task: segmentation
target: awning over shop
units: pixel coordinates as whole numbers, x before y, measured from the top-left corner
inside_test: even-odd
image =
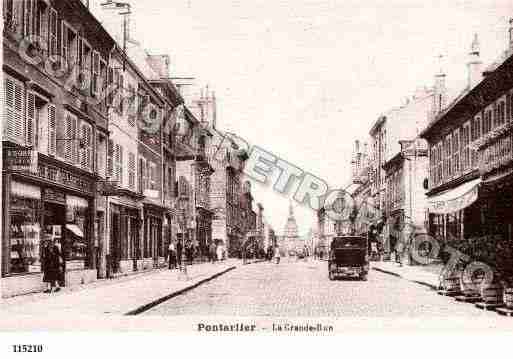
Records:
[[[481,180],[482,179],[478,178],[460,185],[457,187],[446,191],[430,198],[428,198],[428,208],[430,213],[439,214],[444,214],[458,211],[467,207],[476,201],[478,197],[478,191]]]
[[[83,233],[79,226],[78,226],[74,224],[66,224],[66,229],[70,230],[72,233],[79,237],[82,237],[83,239]]]

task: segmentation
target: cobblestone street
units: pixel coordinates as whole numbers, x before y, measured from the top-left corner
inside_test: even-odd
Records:
[[[329,281],[327,273],[327,263],[318,261],[298,262],[286,259],[279,265],[272,263],[261,263],[243,266],[185,294],[174,298],[142,314],[145,315],[206,315],[241,316],[328,316],[332,317],[361,316],[417,317],[422,316],[457,316],[489,318],[492,322],[503,320],[496,313],[482,311],[469,304],[455,302],[453,298],[439,296],[428,287],[373,270],[369,274],[368,281],[346,280]]]

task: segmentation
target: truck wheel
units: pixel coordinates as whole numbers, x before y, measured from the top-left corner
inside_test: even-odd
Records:
[[[368,280],[367,275],[368,274],[362,274],[364,275],[360,275],[360,280],[362,281],[366,281]]]
[[[333,281],[334,279],[335,281],[335,276],[333,272],[331,271],[329,271],[329,280]]]

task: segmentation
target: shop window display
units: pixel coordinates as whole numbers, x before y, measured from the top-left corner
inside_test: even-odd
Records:
[[[66,207],[65,242],[63,247],[65,258],[70,261],[81,261],[85,264],[88,253],[88,245],[89,237],[87,231],[89,210],[87,200],[78,197],[68,196],[66,198]]]
[[[41,240],[40,213],[40,206],[41,202],[39,189],[36,187],[14,183],[10,201],[10,273],[41,272],[41,250],[40,246]]]

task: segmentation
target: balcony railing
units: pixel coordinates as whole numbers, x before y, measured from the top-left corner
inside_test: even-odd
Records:
[[[479,171],[482,176],[508,166],[513,166],[513,122],[510,122],[489,133],[478,145],[478,157]]]

